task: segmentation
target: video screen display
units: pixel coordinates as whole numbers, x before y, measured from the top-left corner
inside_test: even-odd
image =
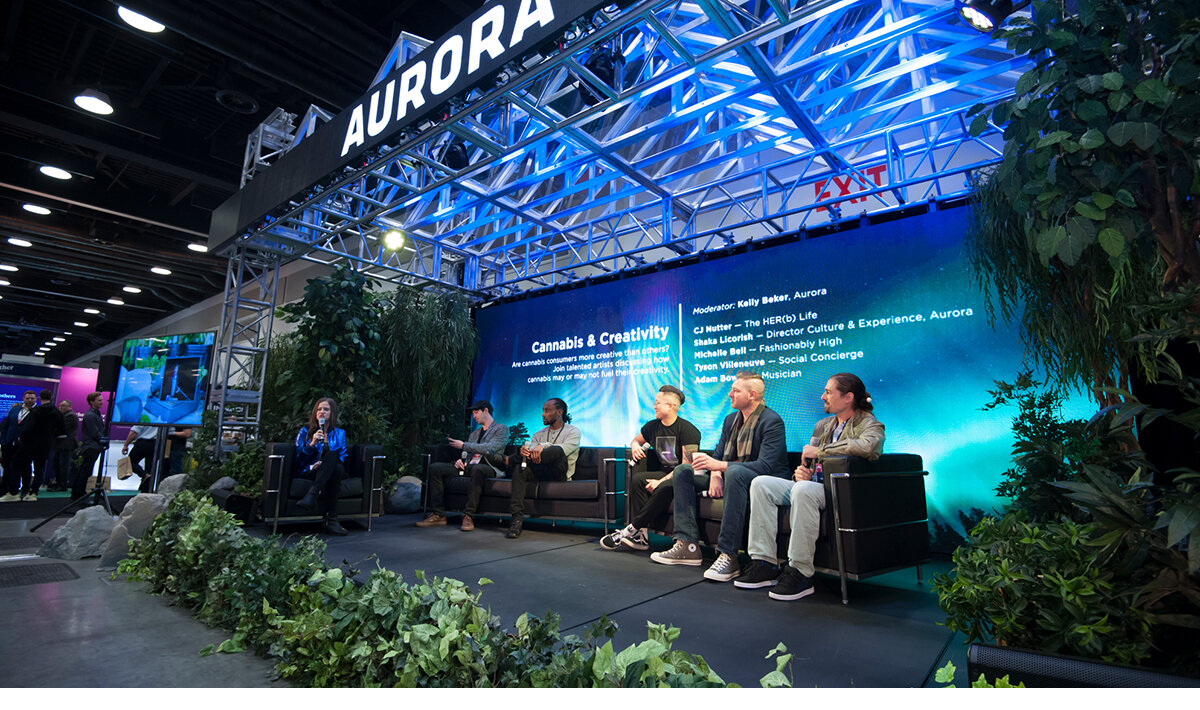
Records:
[[[830,375],[851,371],[864,380],[878,418],[886,427],[885,452],[920,454],[930,474],[925,482],[931,521],[963,534],[959,511],[993,511],[1000,502],[993,491],[1011,460],[1013,407],[981,411],[996,380],[1012,381],[1022,368],[1022,346],[1016,326],[987,324],[983,294],[972,278],[964,252],[966,208],[955,208],[832,234],[599,285],[478,309],[480,352],[474,369],[473,398],[491,400],[498,420],[508,425],[523,422],[531,433],[541,428],[540,407],[550,396],[564,399],[586,446],[625,446],[651,416],[654,394],[663,383],[679,386],[688,398],[679,413],[703,432],[702,451],[716,446],[721,421],[731,410],[727,392],[738,370],[758,371],[766,381],[765,402],[784,418],[789,450],[798,451],[811,437],[815,423],[825,415],[820,396]],[[1086,416],[1090,401],[1072,401],[1073,416]]]
[[[57,383],[33,381],[25,383],[18,381],[0,382],[0,416],[7,414],[13,406],[23,402],[24,393],[31,390],[38,394],[44,388],[56,389]]]
[[[207,332],[126,340],[115,398],[113,421],[119,424],[199,425],[207,393],[215,333]]]

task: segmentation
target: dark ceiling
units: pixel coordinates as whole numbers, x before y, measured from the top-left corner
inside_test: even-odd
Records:
[[[118,19],[116,4],[102,0],[10,0],[0,23],[0,265],[16,266],[18,272],[1,271],[0,352],[28,356],[56,336],[65,338],[44,357],[47,364],[64,364],[224,290],[225,260],[187,250],[188,243],[205,243],[211,212],[238,188],[247,136],[277,107],[301,117],[312,103],[334,115],[363,93],[401,30],[436,39],[484,4],[479,0],[357,0],[348,3],[329,0],[131,0],[121,3],[168,26],[161,34],[145,34]],[[102,118],[76,108],[71,99],[89,86],[109,94],[115,113]],[[60,166],[75,176],[64,182],[38,172],[43,164]],[[48,207],[53,213],[41,217],[22,209],[27,202]],[[168,277],[151,273],[153,265],[172,270]],[[12,244],[13,238],[33,243],[30,248]],[[142,289],[138,294],[122,292],[124,285]],[[120,296],[124,306],[106,302]]]

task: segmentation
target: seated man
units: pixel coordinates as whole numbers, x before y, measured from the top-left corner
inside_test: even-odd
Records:
[[[473,517],[478,507],[484,480],[502,474],[488,458],[501,457],[508,440],[507,426],[495,422],[491,402],[481,400],[473,403],[469,409],[472,417],[480,427],[470,432],[466,441],[449,438],[447,443],[463,452],[453,464],[441,462],[430,464],[428,474],[429,496],[428,501],[431,511],[427,518],[416,523],[416,527],[446,526],[444,502],[445,480],[450,477],[467,474],[471,476],[471,484],[460,527],[462,531],[474,530]]]
[[[651,560],[664,564],[701,565],[702,556],[698,546],[697,490],[705,490],[711,498],[725,497],[722,520],[717,547],[719,557],[704,574],[705,578],[716,581],[727,581],[739,575],[738,550],[749,507],[748,495],[751,481],[760,476],[787,478],[788,472],[785,426],[780,416],[763,403],[765,383],[757,373],[742,371],[736,376],[729,394],[731,405],[735,411],[725,418],[718,444],[712,455],[695,453],[691,465],[682,464],[673,471],[675,544],[669,551],[652,553]]]
[[[677,415],[685,399],[681,389],[665,384],[654,397],[654,418],[642,426],[641,430],[630,443],[630,460],[636,462],[629,484],[629,508],[627,512],[628,526],[603,537],[600,541],[602,548],[614,550],[623,545],[636,550],[648,550],[648,525],[670,507],[673,498],[672,469],[680,463],[688,461],[699,448],[701,433],[694,425]]]
[[[815,464],[828,456],[851,455],[873,460],[879,458],[885,436],[884,427],[872,414],[873,406],[861,380],[853,374],[839,373],[828,380],[821,398],[826,412],[834,415],[818,421],[809,444],[803,448],[804,464],[796,468],[792,481],[763,477],[753,481],[750,488],[751,510],[748,551],[753,561],[751,567],[733,583],[740,588],[774,587],[768,595],[776,600],[796,600],[813,593],[813,556],[819,532],[820,516],[826,500],[824,484],[812,480]],[[778,507],[789,507],[791,532],[788,549],[788,564],[781,571],[777,557]]]
[[[522,531],[524,508],[524,500],[528,484],[535,481],[557,481],[570,480],[573,476],[581,442],[581,431],[571,424],[566,403],[557,397],[545,401],[542,412],[544,428],[534,433],[510,463],[512,474],[512,489],[510,501],[511,521],[506,538],[518,538]]]

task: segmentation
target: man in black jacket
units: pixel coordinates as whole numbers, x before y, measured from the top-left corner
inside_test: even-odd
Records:
[[[23,501],[32,502],[37,500],[37,495],[51,451],[57,437],[65,431],[62,415],[52,403],[53,393],[48,389],[43,389],[39,394],[39,404],[32,409],[25,419],[24,426],[18,443],[17,468],[22,480],[20,495]]]
[[[80,465],[74,470],[71,493],[72,499],[78,499],[85,495],[88,478],[92,475],[96,460],[104,449],[105,424],[100,412],[103,395],[99,392],[93,392],[86,397],[90,409],[83,415],[81,431],[80,454]]]

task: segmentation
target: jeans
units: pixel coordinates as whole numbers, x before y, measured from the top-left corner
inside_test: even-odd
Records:
[[[753,559],[778,564],[777,551],[778,511],[779,507],[790,507],[789,522],[791,529],[787,553],[789,565],[810,578],[814,574],[813,561],[816,541],[819,535],[820,516],[825,504],[826,498],[823,484],[810,481],[794,482],[779,478],[763,476],[753,480],[750,489],[750,526],[748,552]]]
[[[723,510],[721,526],[716,548],[718,552],[737,556],[749,509],[749,491],[751,483],[759,475],[746,466],[734,462],[729,464],[723,475]],[[675,539],[687,542],[699,542],[696,495],[697,491],[708,489],[709,474],[696,475],[690,465],[684,464],[676,468],[673,476],[675,501],[674,514]]]

